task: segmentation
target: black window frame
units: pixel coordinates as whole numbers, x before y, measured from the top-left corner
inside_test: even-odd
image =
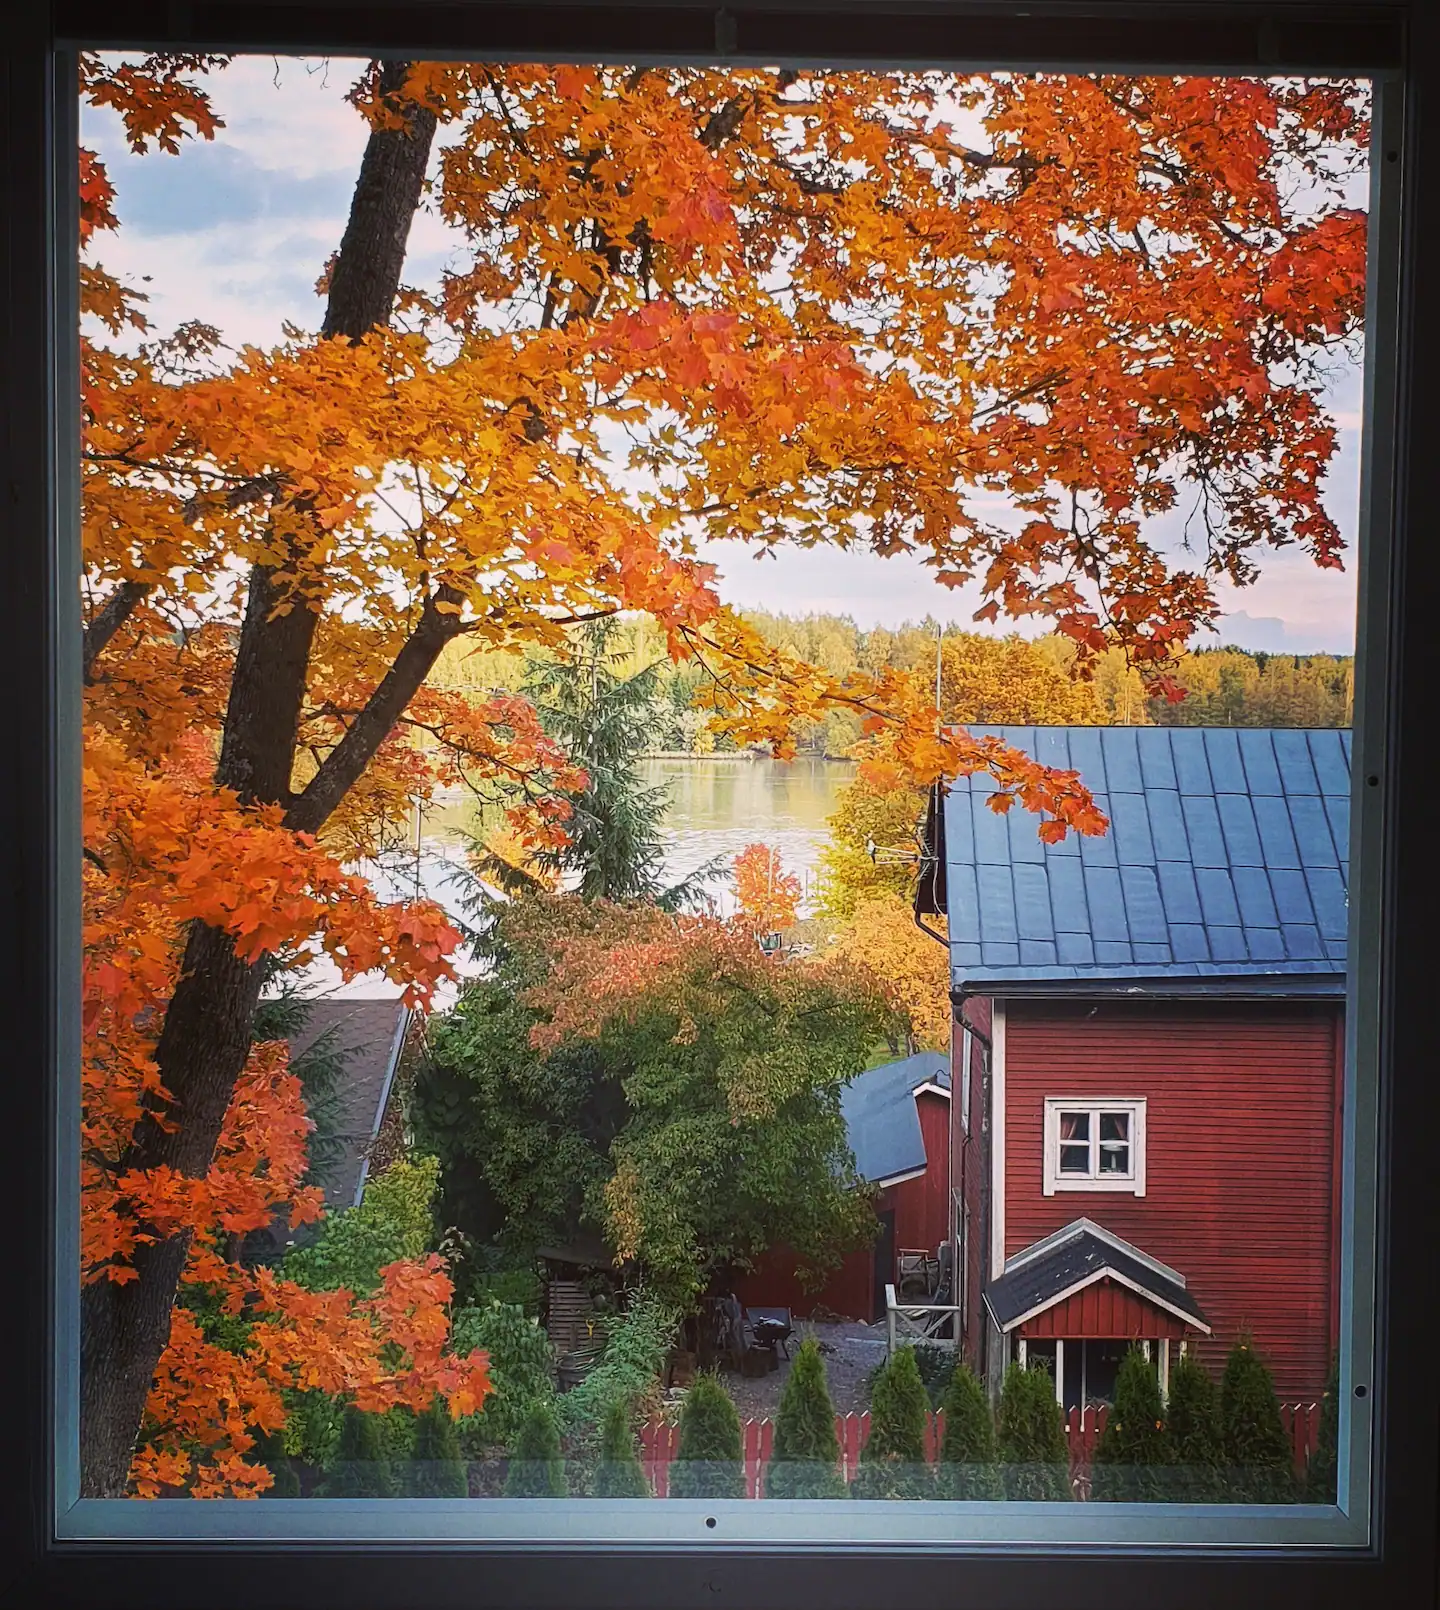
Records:
[[[1164,1605],[1170,1610],[1363,1604],[1402,1610],[1435,1603],[1440,1377],[1414,1299],[1433,1279],[1438,1176],[1427,1153],[1437,1108],[1426,997],[1429,923],[1424,704],[1433,632],[1422,612],[1436,587],[1437,544],[1420,536],[1431,507],[1420,401],[1425,350],[1435,350],[1437,298],[1424,295],[1420,269],[1440,211],[1434,87],[1428,76],[1440,9],[1434,1],[1232,4],[1225,0],[1010,0],[748,0],[739,8],[597,0],[344,4],[185,0],[23,0],[5,26],[0,143],[8,190],[4,216],[3,514],[6,583],[0,587],[0,651],[5,657],[0,813],[9,1079],[10,1172],[23,1204],[10,1239],[9,1277],[23,1282],[23,1300],[4,1297],[11,1426],[23,1428],[4,1461],[21,1501],[7,1508],[5,1555],[15,1604],[171,1607],[544,1605],[761,1607],[961,1602],[994,1607]],[[56,216],[51,157],[74,111],[60,104],[56,59],[76,45],[555,58],[773,61],[793,55],[838,66],[938,58],[979,66],[1134,70],[1400,70],[1406,86],[1403,137],[1376,159],[1401,163],[1391,575],[1387,653],[1383,772],[1360,783],[1382,791],[1385,836],[1377,1378],[1356,1388],[1373,1394],[1376,1428],[1373,1544],[1345,1554],[1275,1550],[1109,1554],[1076,1546],[882,1550],[860,1555],[774,1546],[567,1550],[559,1534],[551,1547],[209,1543],[56,1543],[53,1526],[49,1398],[55,1280],[51,1202],[56,1198],[55,1077],[73,1030],[57,985],[57,910],[74,886],[72,815],[61,760],[74,733],[56,671],[73,638],[56,585],[52,534],[61,510],[75,333],[61,326],[53,243],[71,238]]]

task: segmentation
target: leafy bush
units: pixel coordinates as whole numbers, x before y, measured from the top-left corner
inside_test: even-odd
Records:
[[[1338,1358],[1333,1358],[1321,1403],[1316,1445],[1307,1462],[1305,1482],[1305,1501],[1315,1504],[1333,1504],[1337,1502],[1338,1452],[1338,1417],[1339,1383]]]
[[[651,1293],[638,1288],[631,1293],[625,1313],[604,1318],[605,1345],[595,1368],[572,1389],[560,1397],[558,1406],[563,1429],[584,1441],[595,1435],[611,1402],[618,1398],[628,1403],[643,1405],[658,1395],[659,1381],[680,1323],[676,1311]]]
[[[250,1461],[262,1463],[270,1470],[275,1482],[261,1497],[272,1499],[301,1497],[301,1488],[298,1476],[285,1450],[283,1435],[279,1432],[257,1435],[255,1446],[249,1456]]]
[[[539,1317],[543,1292],[543,1282],[538,1270],[529,1266],[504,1268],[477,1273],[472,1278],[469,1286],[474,1306],[482,1308],[493,1302],[519,1308],[528,1316]]]
[[[506,1478],[505,1493],[506,1497],[539,1498],[567,1497],[568,1491],[561,1452],[559,1429],[553,1408],[548,1402],[535,1401],[528,1407],[521,1421]]]
[[[676,1498],[744,1498],[742,1431],[737,1410],[716,1376],[703,1372],[687,1391],[681,1413],[679,1446],[670,1471],[669,1493]]]
[[[325,1217],[318,1238],[309,1246],[293,1249],[282,1262],[282,1274],[312,1292],[346,1288],[359,1297],[379,1290],[379,1271],[392,1262],[420,1257],[428,1248],[435,1233],[431,1207],[438,1183],[438,1162],[430,1156],[399,1160],[368,1182],[360,1204]]]
[[[322,1495],[331,1498],[388,1498],[396,1496],[396,1486],[390,1462],[385,1456],[380,1425],[381,1416],[363,1412],[351,1405],[345,1408],[333,1461],[326,1475]]]
[[[1217,1389],[1213,1380],[1200,1363],[1188,1354],[1180,1356],[1171,1373],[1167,1419],[1174,1464],[1170,1495],[1175,1502],[1220,1503],[1226,1499],[1225,1458]]]
[[[983,1385],[963,1362],[952,1369],[942,1404],[945,1420],[937,1480],[940,1497],[960,1501],[999,1500],[1005,1495],[997,1462],[997,1445],[992,1413]]]
[[[624,1399],[615,1398],[607,1409],[602,1423],[599,1457],[592,1490],[595,1497],[614,1499],[647,1498],[652,1496],[637,1450],[629,1406]]]
[[[1097,1501],[1119,1502],[1128,1501],[1151,1502],[1163,1501],[1169,1496],[1172,1454],[1158,1380],[1154,1367],[1138,1347],[1130,1347],[1118,1370],[1114,1403],[1095,1449],[1092,1496]]]
[[[1234,1502],[1277,1504],[1294,1502],[1297,1496],[1291,1443],[1284,1427],[1270,1371],[1247,1332],[1239,1338],[1229,1354],[1221,1385],[1221,1416],[1229,1485],[1229,1499]]]
[[[462,1357],[478,1347],[488,1355],[492,1390],[479,1411],[459,1421],[460,1445],[467,1457],[479,1457],[487,1449],[512,1446],[527,1412],[536,1402],[550,1404],[554,1396],[552,1347],[544,1330],[519,1307],[495,1302],[487,1306],[456,1309],[451,1324],[451,1348]]]
[[[780,1499],[844,1498],[847,1487],[838,1468],[839,1451],[834,1407],[829,1393],[824,1362],[816,1340],[807,1337],[798,1350],[780,1398],[771,1460],[766,1479],[765,1496]]]
[[[1056,1402],[1054,1380],[1046,1368],[1027,1369],[1015,1362],[1007,1370],[1003,1383],[998,1426],[998,1441],[1007,1498],[1019,1501],[1060,1501],[1072,1498],[1068,1472],[1068,1446],[1060,1404]]]
[[[431,1407],[417,1417],[412,1455],[405,1469],[407,1494],[422,1498],[463,1498],[467,1496],[467,1481],[455,1423],[443,1398],[437,1398]]]
[[[852,1497],[867,1499],[905,1499],[930,1496],[934,1481],[925,1457],[925,1439],[929,1402],[912,1347],[898,1348],[877,1377],[872,1391],[870,1430],[851,1489]]]

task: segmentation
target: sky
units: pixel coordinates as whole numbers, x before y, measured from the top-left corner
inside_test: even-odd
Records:
[[[116,188],[120,231],[100,238],[97,256],[107,269],[148,293],[151,324],[163,331],[190,319],[213,324],[231,346],[274,344],[287,321],[314,330],[323,312],[314,282],[341,238],[366,133],[364,122],[343,98],[360,64],[249,57],[213,76],[211,93],[225,125],[212,142],[186,141],[179,156],[130,154],[113,112],[82,108],[82,141],[102,154]],[[917,557],[880,558],[868,552],[780,549],[758,560],[739,543],[713,543],[702,555],[720,569],[722,596],[735,605],[793,614],[816,612],[850,615],[862,629],[926,617],[968,625],[982,600],[976,588],[940,589]],[[1220,588],[1224,619],[1213,641],[1273,652],[1351,652],[1354,644],[1355,574],[1322,571],[1295,549],[1265,555],[1260,579],[1247,589]],[[1338,427],[1340,448],[1327,477],[1325,502],[1349,545],[1357,527],[1361,380],[1356,366],[1339,371],[1327,402]],[[451,253],[452,236],[434,214],[422,211],[412,228],[405,277],[410,284],[434,281]],[[1181,540],[1179,514],[1152,528],[1171,547]]]

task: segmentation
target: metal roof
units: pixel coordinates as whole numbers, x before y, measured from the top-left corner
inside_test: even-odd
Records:
[[[927,1052],[869,1069],[855,1077],[841,1092],[841,1108],[860,1177],[878,1186],[923,1172],[928,1163],[915,1098],[916,1091],[928,1082],[950,1090],[949,1059],[942,1053]]]
[[[1119,1281],[1145,1299],[1204,1331],[1210,1329],[1203,1312],[1189,1292],[1184,1277],[1088,1219],[1081,1219],[1008,1259],[1003,1273],[985,1288],[985,1302],[1001,1331],[1008,1331],[1081,1289],[1107,1278]]]
[[[1221,983],[1293,993],[1342,993],[1345,966],[1351,745],[1349,730],[1315,729],[1114,727],[980,727],[1049,766],[1077,770],[1111,824],[1103,838],[1071,835],[1055,846],[1040,841],[1037,816],[1017,806],[1003,816],[985,807],[995,782],[979,774],[951,783],[944,802],[944,872],[953,982],[957,989],[1120,984],[1202,987]]]

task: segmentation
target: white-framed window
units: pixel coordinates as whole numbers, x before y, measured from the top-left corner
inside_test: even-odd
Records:
[[[1118,1191],[1141,1196],[1145,1195],[1146,1098],[1047,1097],[1045,1103],[1044,1144],[1044,1194],[1048,1196],[1060,1191]]]

